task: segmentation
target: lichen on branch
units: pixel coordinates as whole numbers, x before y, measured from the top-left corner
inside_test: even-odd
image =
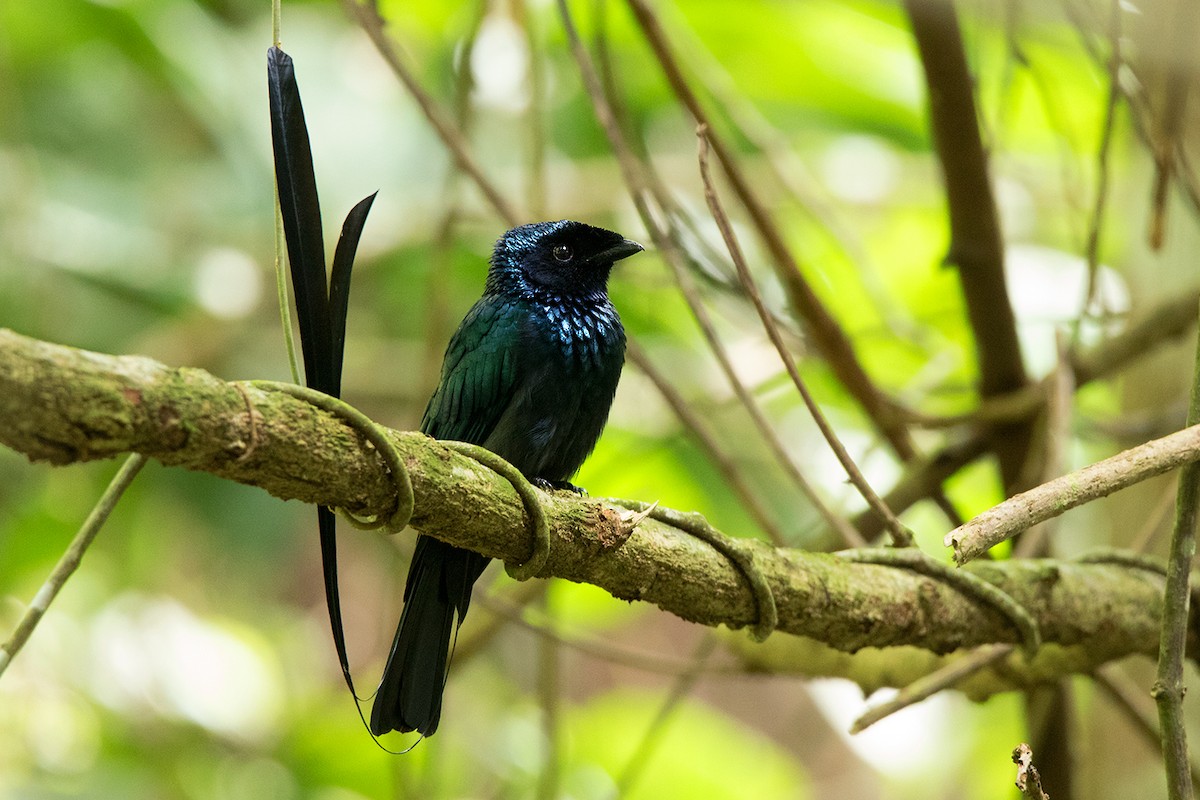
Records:
[[[138,452],[171,466],[180,466],[261,488],[281,498],[344,508],[358,515],[388,514],[394,503],[392,482],[376,449],[336,417],[289,395],[222,380],[201,370],[169,367],[142,357],[103,355],[43,342],[0,329],[0,442],[32,459],[60,465]],[[785,549],[747,540],[754,562],[770,586],[778,609],[778,630],[811,638],[841,652],[905,645],[938,654],[992,642],[1017,642],[1017,632],[1003,615],[936,580],[903,569],[853,562],[840,556]],[[667,524],[648,518],[628,532],[619,509],[594,501],[547,493],[543,500],[551,536],[551,552],[541,574],[597,585],[620,599],[645,601],[695,623],[743,628],[756,623],[757,605],[743,573],[712,547]],[[1046,671],[1087,670],[1110,659],[1156,651],[1162,587],[1159,575],[1121,565],[1029,560],[972,564],[968,568],[1012,597],[1034,617],[1047,644]],[[412,479],[415,503],[411,526],[422,533],[517,564],[528,556],[531,543],[523,505],[508,480],[420,433],[388,431]],[[1071,659],[1048,657],[1068,647]]]

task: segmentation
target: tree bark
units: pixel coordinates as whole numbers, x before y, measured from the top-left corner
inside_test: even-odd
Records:
[[[169,367],[143,357],[103,355],[43,342],[0,329],[0,442],[34,460],[60,465],[139,452],[170,466],[181,466],[261,488],[278,497],[344,508],[358,515],[387,515],[395,502],[392,482],[376,450],[341,420],[287,394],[224,381],[198,369]],[[1017,632],[1002,615],[937,580],[897,568],[852,562],[835,554],[803,552],[745,540],[775,597],[781,631],[808,637],[840,652],[905,645],[936,654],[993,642],[1018,642]],[[595,500],[582,500],[559,493],[542,497],[551,535],[551,552],[541,574],[595,584],[621,599],[646,601],[694,623],[742,628],[757,622],[757,606],[743,574],[722,554],[681,530],[647,518],[629,532],[619,509]],[[1112,658],[1156,652],[1162,599],[1162,577],[1148,571],[1117,565],[1044,560],[975,563],[965,567],[1008,593],[1037,620],[1045,645],[1027,669],[1031,678],[1089,671]],[[524,507],[510,483],[495,472],[419,433],[386,431],[407,468],[416,497],[411,526],[422,533],[510,562],[523,562],[532,547]],[[786,648],[788,636],[767,645]],[[838,673],[853,676],[843,663]]]

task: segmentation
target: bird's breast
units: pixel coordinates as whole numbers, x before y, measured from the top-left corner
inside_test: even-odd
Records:
[[[620,319],[612,305],[605,298],[604,302],[583,304],[564,302],[538,304],[535,314],[535,335],[554,347],[565,361],[578,368],[586,370],[607,369],[614,358],[623,362],[625,338]]]
[[[625,336],[615,309],[603,297],[604,303],[582,304],[558,303],[527,306],[516,353],[518,384],[513,397],[484,446],[501,455],[528,476],[565,481],[578,469],[598,439],[611,406],[624,359]]]

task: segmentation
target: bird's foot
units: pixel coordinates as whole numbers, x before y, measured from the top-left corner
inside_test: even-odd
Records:
[[[580,497],[587,496],[587,491],[583,488],[575,485],[568,481],[551,481],[541,478],[534,478],[531,482],[536,486],[541,489],[548,492],[557,491],[569,491]]]

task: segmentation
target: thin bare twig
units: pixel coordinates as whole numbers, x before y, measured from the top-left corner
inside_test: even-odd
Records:
[[[596,114],[617,157],[627,188],[659,252],[670,267],[685,300],[724,376],[783,471],[809,500],[830,528],[840,536],[846,546],[861,546],[867,543],[844,518],[834,513],[804,476],[772,427],[761,407],[739,376],[725,347],[717,333],[689,272],[683,264],[682,250],[675,236],[664,229],[650,211],[645,192],[651,183],[657,183],[648,165],[641,161],[628,141],[619,122],[616,109],[609,101],[602,82],[579,37],[566,1],[559,0],[558,6],[568,40]],[[773,544],[784,546],[786,541],[772,537]]]
[[[1185,724],[1182,705],[1184,696],[1183,669],[1187,639],[1190,596],[1189,584],[1191,563],[1195,553],[1195,530],[1200,509],[1200,464],[1192,462],[1180,470],[1175,521],[1171,539],[1162,618],[1162,629],[1156,678],[1152,693],[1158,706],[1169,800],[1192,800],[1192,787]],[[1200,338],[1196,347],[1194,371],[1188,415],[1188,424],[1194,426],[1200,423]]]
[[[1165,237],[1167,197],[1170,182],[1176,171],[1175,156],[1183,128],[1191,80],[1190,69],[1193,62],[1195,27],[1195,6],[1185,0],[1178,0],[1172,9],[1168,4],[1166,17],[1174,11],[1175,17],[1164,32],[1167,38],[1165,59],[1166,65],[1165,85],[1158,124],[1154,126],[1151,147],[1156,169],[1152,200],[1150,227],[1148,239],[1151,247],[1156,250],[1160,248]]]
[[[1148,310],[1122,332],[1085,353],[1072,355],[1071,361],[1077,389],[1088,383],[1116,373],[1154,350],[1158,346],[1187,332],[1195,326],[1197,304],[1200,300],[1200,290],[1192,286],[1177,297],[1171,297]],[[926,457],[903,476],[886,496],[889,506],[899,512],[932,495],[946,478],[981,455],[986,442],[986,432],[977,432],[966,438],[955,441]],[[869,539],[880,531],[882,522],[874,513],[866,512],[855,517],[852,524]],[[1014,407],[1028,402],[1017,398],[1028,392],[1046,392],[1044,388],[1034,386],[1023,389],[1011,397]],[[1040,407],[1039,403],[1029,402],[1030,415]]]
[[[626,0],[643,34],[655,55],[672,90],[697,123],[709,124],[712,149],[729,178],[730,184],[772,257],[772,264],[795,312],[807,323],[810,340],[851,395],[856,399],[901,458],[907,461],[915,457],[916,451],[907,430],[892,411],[892,402],[876,387],[859,360],[847,335],[804,278],[783,234],[762,201],[754,191],[731,150],[712,129],[708,116],[682,72],[656,16],[645,0]]]
[[[2,675],[25,644],[66,582],[78,567],[83,556],[108,518],[125,491],[148,460],[146,456],[132,453],[124,462],[92,510],[45,582],[34,597],[8,641],[0,646],[0,675]]]
[[[542,732],[545,745],[536,796],[540,800],[554,800],[558,795],[561,775],[562,745],[560,702],[562,689],[560,677],[560,644],[554,636],[541,637],[538,646],[538,694],[542,710]],[[551,594],[547,593],[542,597],[542,609],[549,630],[553,631],[556,617]]]
[[[1121,84],[1120,91],[1130,110],[1134,131],[1140,141],[1159,159],[1162,140],[1153,129],[1156,125],[1144,83],[1137,81],[1126,81]],[[1091,25],[1084,15],[1090,10],[1089,5],[1068,0],[1060,0],[1065,14],[1077,31],[1084,49],[1100,68],[1104,69],[1105,59],[1101,49],[1091,38],[1090,29],[1101,25]],[[1195,213],[1200,213],[1200,179],[1186,166],[1187,152],[1183,142],[1176,136],[1172,174],[1183,191],[1183,195]],[[1152,214],[1149,237],[1152,245],[1165,234],[1165,204],[1168,180],[1158,180],[1165,174],[1160,171],[1156,176],[1156,183],[1152,195]],[[1176,54],[1175,65],[1183,65],[1192,54],[1188,48],[1187,32],[1191,30],[1186,20],[1181,24],[1172,25],[1173,30],[1167,32],[1166,36],[1177,35],[1176,46],[1182,45]],[[1179,4],[1186,12],[1191,10],[1185,0]],[[1175,91],[1188,81],[1186,77],[1181,81],[1177,81]],[[1195,69],[1194,63],[1187,69]]]
[[[579,68],[583,85],[592,103],[595,114],[612,147],[631,197],[643,218],[651,235],[657,238],[664,235],[645,204],[646,181],[643,170],[632,150],[627,143],[613,109],[606,99],[602,81],[584,47],[574,23],[567,0],[558,0],[557,5],[573,56]]]
[[[1176,493],[1175,486],[1169,484],[1164,486],[1158,500],[1155,504],[1136,534],[1130,538],[1128,547],[1132,552],[1139,553],[1147,552],[1166,518],[1167,513],[1173,508]]]
[[[1098,297],[1099,245],[1110,176],[1109,155],[1118,100],[1121,94],[1120,73],[1122,63],[1121,40],[1121,0],[1112,0],[1110,14],[1110,50],[1108,70],[1109,90],[1106,101],[1105,116],[1097,156],[1097,186],[1092,213],[1089,224],[1085,253],[1088,269],[1088,280],[1084,300],[1084,314]]]
[[[895,516],[866,480],[808,390],[772,316],[766,308],[714,186],[709,165],[709,151],[706,125],[698,125],[697,132],[699,147],[699,163],[706,199],[714,219],[720,231],[744,288],[754,304],[764,327],[791,379],[819,429],[850,479],[871,508],[883,518],[894,544],[901,547],[913,545],[912,534]]]
[[[1048,381],[1042,381],[1015,392],[980,399],[977,405],[967,412],[946,414],[928,414],[909,408],[898,410],[912,426],[927,429],[944,429],[966,427],[980,427],[1026,420],[1042,409],[1047,403]]]
[[[288,296],[288,282],[284,258],[285,246],[286,248],[281,206],[279,200],[278,185],[275,189],[274,220],[274,273],[276,281],[276,295],[286,352],[293,382],[299,384],[301,380],[298,364]]]
[[[301,383],[296,352],[288,298],[288,281],[285,274],[284,255],[285,244],[282,213],[277,184],[275,190],[274,217],[274,270],[277,299],[285,345],[293,382],[297,384]],[[281,40],[281,0],[272,0],[272,39],[274,47],[282,49]]]
[[[1073,212],[1081,212],[1080,198],[1084,195],[1081,173],[1076,156],[1078,136],[1071,116],[1063,112],[1068,107],[1052,78],[1055,74],[1053,70],[1040,69],[1034,64],[1029,50],[1022,46],[1019,40],[1023,20],[1020,15],[1026,8],[1016,0],[1004,2],[1006,13],[1006,34],[1010,56],[1005,62],[1005,95],[1013,88],[1012,80],[1018,67],[1024,70],[1038,98],[1043,116],[1060,141],[1061,203]],[[1011,99],[998,110],[998,115],[1004,114],[1012,103]]]
[[[1056,334],[1057,365],[1055,369],[1047,378],[1045,382],[1049,389],[1047,398],[1043,438],[1045,442],[1042,460],[1042,471],[1035,482],[1040,485],[1064,473],[1067,467],[1067,455],[1072,417],[1072,403],[1075,391],[1075,377],[1071,369],[1066,336],[1060,329]],[[1020,558],[1033,558],[1045,556],[1049,549],[1049,543],[1052,539],[1057,517],[1033,526],[1018,540],[1014,549],[1014,556]]]
[[[534,606],[527,607],[504,598],[482,595],[472,602],[478,602],[498,619],[511,623],[542,637],[552,638],[562,646],[606,663],[650,673],[675,677],[692,667],[692,662],[681,658],[665,658],[655,653],[638,651],[615,646],[608,642],[594,637],[577,635],[567,635],[557,627],[552,629]],[[736,675],[759,674],[749,671],[740,664],[705,666],[705,673],[720,675]]]
[[[442,194],[444,205],[434,239],[433,253],[435,263],[429,274],[425,298],[424,348],[418,395],[426,398],[433,393],[439,381],[445,341],[449,336],[451,323],[447,295],[452,263],[455,231],[461,215],[460,179],[463,173],[456,166],[445,175]],[[463,139],[467,137],[473,120],[471,98],[474,80],[470,64],[478,35],[488,8],[488,0],[478,0],[470,22],[463,35],[458,56],[453,108],[455,124]]]
[[[1070,509],[1156,476],[1200,460],[1200,425],[1194,425],[1169,435],[1143,444],[1060,477],[1012,497],[984,512],[945,536],[944,546],[953,547],[955,560],[962,565],[981,555],[991,547],[1040,522],[1059,515]]]
[[[743,406],[784,472],[810,501],[832,531],[836,532],[846,547],[863,547],[868,543],[849,523],[846,518],[834,513],[804,476],[767,418],[761,406],[738,375],[726,348],[719,337],[689,273],[681,267],[677,259],[667,259],[674,273],[682,294],[738,400]],[[775,541],[776,546],[784,546],[787,542]]]
[[[614,60],[607,36],[607,0],[596,0],[597,27],[595,41],[597,70],[604,90],[604,98],[617,122],[618,129],[624,132],[622,145],[635,153],[641,179],[660,212],[659,216],[643,219],[652,236],[656,228],[665,234],[672,247],[661,247],[656,240],[656,246],[673,267],[677,264],[686,269],[701,283],[742,298],[742,291],[723,255],[710,245],[693,213],[676,200],[675,194],[669,191],[650,158],[644,139],[635,135],[628,110],[618,89]],[[776,315],[777,323],[784,327],[794,323],[792,319]]]
[[[1008,656],[1017,647],[1012,644],[992,644],[978,648],[973,653],[953,661],[904,687],[891,699],[867,710],[852,724],[849,733],[856,734],[896,712],[922,701],[943,690],[951,688],[964,679]]]
[[[964,467],[985,455],[987,451],[985,438],[981,433],[959,441],[955,441],[932,454],[912,463],[909,468],[884,496],[885,504],[897,513],[901,513],[918,502],[929,497],[940,488],[945,481]],[[852,518],[852,524],[869,540],[882,533],[885,520],[868,507]]]
[[[415,76],[403,61],[385,30],[386,23],[373,3],[354,0],[343,0],[343,5],[371,39],[379,52],[408,91],[449,152],[460,170],[471,178],[496,213],[508,226],[516,226],[522,217],[484,173],[473,157],[461,132],[428,92],[420,85]]]
[[[1022,743],[1012,751],[1012,762],[1018,765],[1017,777],[1015,782],[1023,797],[1033,800],[1051,800],[1043,789],[1041,777],[1037,769],[1032,762],[1032,750],[1028,744]]]
[[[804,161],[797,156],[788,137],[775,127],[739,89],[728,71],[689,25],[684,15],[673,4],[662,4],[659,12],[669,17],[672,29],[686,38],[679,45],[682,58],[695,77],[695,82],[712,100],[711,106],[725,118],[734,134],[743,138],[762,155],[769,174],[803,214],[813,219],[821,233],[855,266],[854,271],[889,329],[897,336],[918,337],[924,332],[898,312],[896,301],[886,293],[879,275],[878,267],[864,245],[860,234],[839,216],[833,205],[816,190],[816,181]]]
[[[1098,345],[1089,352],[1072,355],[1072,366],[1078,386],[1110,375],[1144,356],[1155,347],[1170,339],[1181,336],[1196,326],[1196,309],[1200,299],[1200,287],[1193,286],[1166,299],[1144,312],[1121,332]]]
[[[987,156],[980,133],[972,79],[966,60],[957,14],[953,4],[945,0],[905,0],[904,4],[910,20],[927,83],[932,135],[945,180],[951,239],[947,260],[956,265],[974,339],[980,374],[979,392],[984,397],[1007,393],[1026,385],[1026,377],[1013,313],[1005,283],[1003,243],[988,170]],[[990,446],[997,453],[1007,494],[1019,488],[1032,434],[1031,425],[1022,423],[997,427],[989,438]]]
[[[1162,742],[1155,710],[1148,689],[1137,684],[1124,674],[1117,665],[1106,665],[1095,672],[1092,677],[1096,684],[1113,702],[1116,708],[1122,712],[1150,747],[1161,755]],[[1200,769],[1194,760],[1190,760],[1189,767],[1194,785],[1200,785]]]
[[[1086,352],[1070,352],[1068,366],[1074,377],[1076,388],[1114,373],[1166,340],[1181,335],[1195,324],[1197,304],[1200,300],[1200,288],[1192,287],[1176,296],[1168,298],[1129,323],[1125,329]],[[946,428],[1007,423],[1030,418],[1047,404],[1055,379],[1053,375],[1040,382],[1027,385],[1017,391],[982,399],[973,410],[959,414],[931,415],[904,408],[898,410],[912,425],[925,428]]]
[[[743,506],[772,541],[786,540],[783,531],[755,493],[734,460],[725,452],[707,426],[678,391],[657,368],[648,356],[634,340],[630,339],[627,345],[627,356],[652,382],[679,419],[724,478],[726,483],[740,499]]]
[[[661,706],[640,740],[624,770],[617,779],[615,797],[620,798],[628,796],[645,769],[665,734],[667,724],[680,703],[691,691],[704,672],[704,668],[716,645],[717,638],[710,633],[703,636],[693,655],[690,667],[685,671],[680,673]]]
[[[545,57],[536,15],[531,13],[526,0],[514,0],[513,9],[521,24],[529,51],[529,102],[525,117],[528,127],[528,202],[532,219],[544,219],[547,193],[546,166],[547,149],[545,115],[546,99],[546,89],[544,77]]]

